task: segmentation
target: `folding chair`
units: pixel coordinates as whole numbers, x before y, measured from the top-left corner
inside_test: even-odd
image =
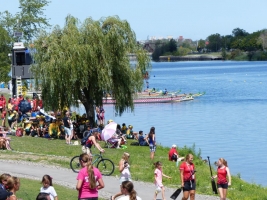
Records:
[[[118,140],[113,138],[111,138],[105,141],[106,144],[104,145],[108,148],[117,148],[118,142]]]

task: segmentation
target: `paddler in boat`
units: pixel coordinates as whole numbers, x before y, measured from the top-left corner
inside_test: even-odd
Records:
[[[167,89],[165,87],[164,93],[163,91],[163,95],[167,95],[168,93]]]

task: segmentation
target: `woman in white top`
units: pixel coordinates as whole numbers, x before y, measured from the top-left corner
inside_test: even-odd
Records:
[[[121,189],[122,193],[126,196],[124,196],[118,199],[121,200],[142,200],[139,196],[138,198],[136,191],[134,189],[133,183],[129,181],[123,181],[121,187],[122,185]]]
[[[132,181],[131,178],[130,169],[129,171],[130,167],[130,166],[128,162],[129,162],[130,154],[125,152],[124,152],[121,159],[119,163],[119,171],[121,172],[120,181],[120,189],[122,192],[122,182],[127,181]],[[115,200],[115,199],[123,194],[124,193],[120,192],[115,195],[116,196],[111,196],[111,200]]]

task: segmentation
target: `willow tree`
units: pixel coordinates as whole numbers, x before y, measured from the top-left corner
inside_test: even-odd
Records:
[[[84,105],[87,116],[94,123],[94,105],[103,105],[103,96],[109,92],[116,101],[115,108],[118,114],[122,114],[126,109],[134,110],[133,100],[135,92],[142,90],[143,80],[143,76],[149,68],[149,58],[144,50],[137,44],[135,34],[127,21],[120,20],[118,17],[108,17],[95,21],[90,18],[88,18],[82,23],[77,19],[69,15],[63,28],[56,26],[51,33],[44,32],[40,34],[34,43],[34,52],[33,56],[35,63],[31,68],[37,87],[42,87],[42,98],[47,109],[61,109],[65,106],[78,105],[79,101]],[[130,53],[136,54],[137,61],[131,65],[128,55]]]

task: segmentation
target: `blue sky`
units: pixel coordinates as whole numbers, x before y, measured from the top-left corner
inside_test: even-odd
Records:
[[[172,36],[174,38],[181,36],[195,40],[201,39],[205,39],[211,34],[218,33],[222,35],[231,34],[233,29],[238,27],[245,30],[250,33],[267,28],[267,0],[166,0],[164,1],[156,0],[79,0],[51,0],[51,2],[45,11],[47,18],[50,18],[50,24],[63,26],[65,18],[69,13],[82,21],[87,17],[91,17],[95,20],[109,16],[118,15],[120,19],[127,20],[136,34],[138,40],[144,40],[151,36],[160,37]],[[13,14],[19,11],[19,0],[0,0],[0,12],[7,10]]]

